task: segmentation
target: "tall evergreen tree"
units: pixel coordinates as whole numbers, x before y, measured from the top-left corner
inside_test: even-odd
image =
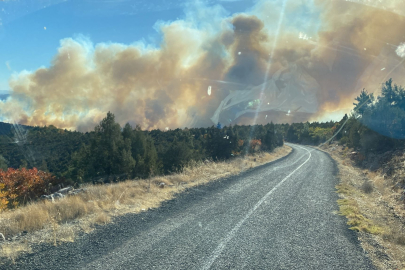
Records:
[[[370,94],[364,89],[363,89],[358,97],[357,97],[354,99],[358,102],[352,104],[355,105],[354,111],[359,114],[362,115],[367,110],[369,105],[371,105],[374,101],[374,96],[372,93]]]
[[[131,143],[130,139],[124,140],[123,136],[121,133],[121,128],[119,124],[115,122],[115,116],[110,112],[108,112],[106,117],[95,128],[95,132],[88,147],[83,147],[76,156],[76,164],[80,169],[76,170],[77,177],[82,177],[88,180],[93,176],[103,176],[120,174],[124,173],[130,175],[134,168],[136,163],[131,154]]]
[[[8,162],[1,154],[0,157],[0,169],[4,170],[4,171],[8,169]]]

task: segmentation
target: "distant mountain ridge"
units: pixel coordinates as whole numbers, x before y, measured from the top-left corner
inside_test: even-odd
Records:
[[[0,135],[4,135],[8,136],[11,135],[11,130],[14,129],[14,125],[10,123],[0,122]],[[33,127],[29,126],[21,125],[22,127],[30,129],[31,128]]]

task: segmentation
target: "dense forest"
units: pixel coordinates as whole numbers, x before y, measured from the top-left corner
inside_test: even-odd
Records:
[[[114,115],[109,112],[105,118],[95,127],[94,131],[84,133],[59,129],[53,126],[28,128],[11,126],[8,134],[0,134],[0,168],[34,168],[51,173],[69,184],[90,182],[96,179],[111,176],[122,179],[146,178],[153,175],[158,175],[181,171],[186,164],[193,160],[223,160],[257,151],[271,151],[276,147],[283,145],[283,133],[273,124],[250,126],[226,126],[222,128],[220,124],[207,128],[187,128],[164,131],[158,130],[146,131],[137,126],[133,127],[127,124],[123,127],[116,123]]]

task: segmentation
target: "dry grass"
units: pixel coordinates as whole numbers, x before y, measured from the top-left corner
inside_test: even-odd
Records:
[[[339,213],[340,214],[347,217],[348,221],[347,224],[351,226],[350,229],[360,232],[360,231],[377,235],[383,233],[383,229],[379,226],[374,224],[371,220],[364,217],[360,212],[358,204],[356,200],[352,199],[341,199],[337,201],[339,206],[340,206]]]
[[[53,203],[46,201],[36,202],[12,211],[7,211],[0,214],[0,232],[7,238],[16,238],[12,241],[0,244],[2,250],[0,257],[7,257],[13,260],[22,252],[30,252],[29,244],[45,242],[57,245],[61,242],[73,241],[80,230],[87,233],[94,229],[94,224],[105,224],[111,222],[112,217],[132,213],[136,213],[160,206],[163,201],[170,200],[177,194],[188,188],[207,183],[227,176],[236,175],[248,169],[264,164],[282,157],[291,152],[291,147],[284,146],[276,149],[273,153],[260,153],[244,158],[237,158],[229,161],[219,162],[194,162],[184,169],[182,173],[156,177],[144,180],[128,181],[115,184],[99,186],[86,186],[86,192],[59,200]],[[165,183],[164,188],[158,187],[161,183]],[[26,235],[20,236],[23,231]]]
[[[94,222],[98,224],[105,224],[109,223],[111,219],[106,213],[102,212],[100,213],[95,217]]]
[[[325,150],[338,162],[340,183],[336,187],[341,198],[338,202],[340,209],[340,214],[346,216],[348,220],[348,225],[354,230],[359,231],[359,239],[363,248],[368,254],[370,258],[378,269],[405,269],[405,245],[404,205],[398,199],[400,194],[392,188],[392,181],[388,181],[379,171],[373,172],[355,167],[352,161],[348,158],[347,153],[349,150],[339,146],[334,146]]]

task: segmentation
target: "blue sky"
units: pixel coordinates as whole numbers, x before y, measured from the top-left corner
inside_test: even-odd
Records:
[[[9,90],[8,80],[12,74],[24,70],[32,71],[41,66],[48,66],[56,53],[61,39],[70,37],[74,38],[83,35],[91,40],[94,44],[102,42],[112,42],[128,44],[141,40],[158,47],[160,40],[159,34],[154,28],[155,23],[160,20],[165,21],[171,21],[184,16],[184,9],[185,1],[139,0],[132,1],[122,0],[43,0],[8,0],[0,2],[0,90]],[[246,0],[236,1],[230,0],[216,1],[205,1],[207,5],[220,4],[230,13],[241,12],[249,8],[254,4],[255,0]]]

